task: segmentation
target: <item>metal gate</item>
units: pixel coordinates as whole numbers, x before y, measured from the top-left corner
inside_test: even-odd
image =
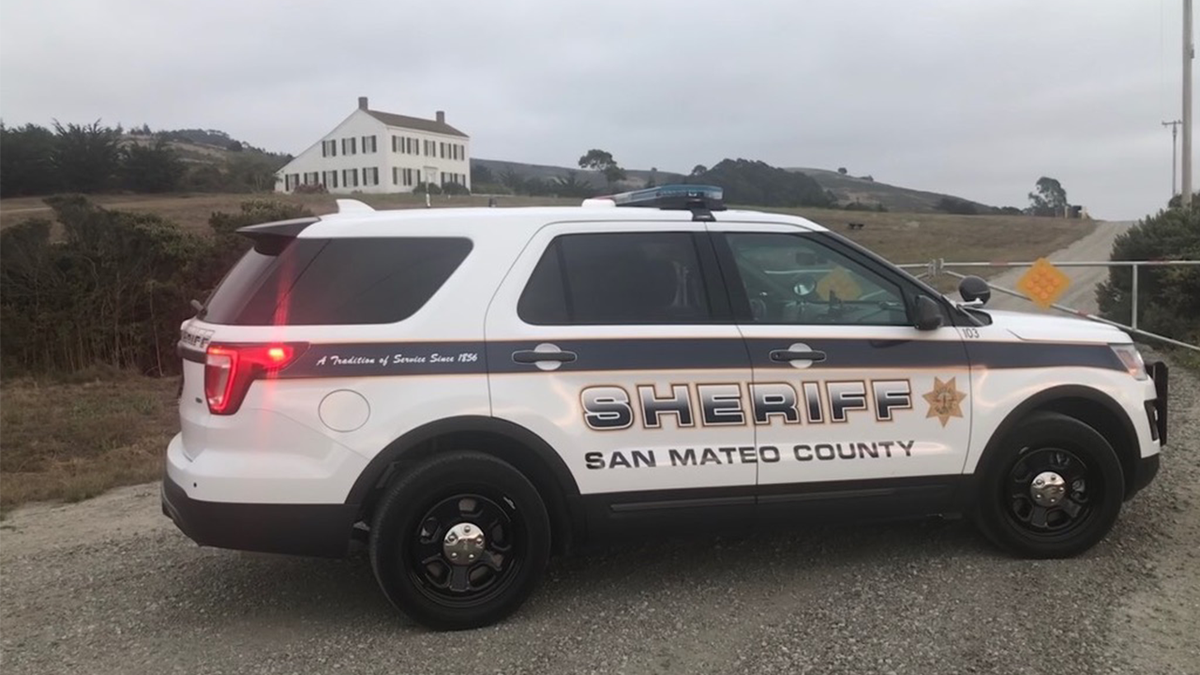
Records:
[[[1179,347],[1200,352],[1199,346],[1138,328],[1139,286],[1139,271],[1143,267],[1193,266],[1200,265],[1200,260],[1174,260],[1170,261],[1072,261],[1050,262],[1056,267],[1132,267],[1131,308],[1131,321],[1128,325],[1057,303],[1050,303],[1048,307],[1078,317],[1115,326],[1132,333]],[[898,266],[910,270],[925,270],[914,275],[918,278],[934,278],[941,275],[946,275],[960,280],[968,276],[946,268],[999,268],[1033,267],[1036,262],[949,262],[939,258],[923,264],[903,264]],[[994,284],[989,281],[987,285],[993,290],[1027,300],[1031,299],[1021,292]]]

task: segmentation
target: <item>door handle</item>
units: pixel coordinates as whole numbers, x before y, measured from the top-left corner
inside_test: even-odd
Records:
[[[818,350],[799,351],[782,349],[772,350],[769,355],[771,360],[777,362],[805,361],[822,362],[826,360],[826,353]]]
[[[525,350],[517,350],[512,355],[513,361],[517,363],[530,364],[534,364],[540,362],[552,362],[565,363],[574,362],[577,358],[577,354],[569,351],[547,351]]]

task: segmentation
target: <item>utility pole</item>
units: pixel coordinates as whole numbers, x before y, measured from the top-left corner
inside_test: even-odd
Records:
[[[1192,136],[1191,132],[1192,120],[1192,62],[1194,57],[1192,0],[1184,0],[1183,15],[1183,74],[1182,147],[1182,170],[1181,203],[1184,208],[1190,207],[1192,199]]]
[[[1179,120],[1161,123],[1165,127],[1171,127],[1172,135],[1172,159],[1171,198],[1178,194],[1176,187],[1177,183],[1177,170],[1178,166],[1177,153],[1177,143],[1178,127],[1183,123]]]

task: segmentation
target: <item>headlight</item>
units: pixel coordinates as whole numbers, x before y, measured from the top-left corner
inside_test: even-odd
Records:
[[[1146,380],[1148,377],[1143,358],[1136,348],[1133,344],[1113,344],[1109,346],[1125,366],[1131,376],[1138,380]]]

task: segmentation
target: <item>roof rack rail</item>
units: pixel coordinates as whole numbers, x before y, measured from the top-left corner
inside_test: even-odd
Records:
[[[612,201],[617,207],[633,207],[656,208],[664,210],[688,210],[692,212],[694,221],[711,221],[715,219],[712,212],[724,210],[723,189],[716,186],[682,184],[680,185],[667,185],[594,198]]]

